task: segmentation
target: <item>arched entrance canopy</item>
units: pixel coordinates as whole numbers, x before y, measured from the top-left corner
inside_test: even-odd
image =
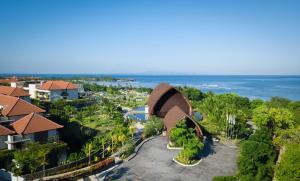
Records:
[[[182,94],[174,87],[170,85],[165,83],[160,83],[152,92],[148,100],[149,114],[151,115],[155,115],[161,118],[164,118],[167,113],[175,106],[177,106],[184,112],[189,115],[192,115],[192,109],[190,104]]]
[[[203,134],[200,127],[198,123],[192,119],[189,115],[182,111],[178,106],[174,106],[167,114],[164,119],[164,124],[166,128],[167,132],[167,134],[168,136],[172,128],[176,127],[176,125],[179,121],[184,120],[185,120],[188,128],[194,128],[195,130],[195,132],[198,137],[202,137],[203,135]]]

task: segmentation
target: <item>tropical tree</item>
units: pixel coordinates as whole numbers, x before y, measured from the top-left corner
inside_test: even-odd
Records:
[[[47,159],[47,155],[49,154],[51,150],[46,147],[42,147],[39,149],[38,150],[37,154],[40,159],[40,162],[43,168],[43,175],[45,178],[45,167],[48,163]]]
[[[83,151],[86,155],[87,156],[89,157],[89,166],[91,163],[91,154],[93,147],[93,146],[92,142],[88,142],[88,144],[87,142],[83,148]]]
[[[279,164],[276,166],[275,177],[276,175],[276,180],[281,181],[287,181],[285,180],[291,181],[295,181],[299,180],[300,176],[300,144],[294,143],[292,143],[287,145],[284,153],[283,154]]]
[[[267,128],[263,128],[258,130],[247,140],[241,143],[240,151],[240,155],[238,159],[238,175],[240,180],[259,181],[263,180],[270,181],[272,180],[273,172],[273,168],[275,161],[276,155],[275,148],[272,143],[272,132]]]

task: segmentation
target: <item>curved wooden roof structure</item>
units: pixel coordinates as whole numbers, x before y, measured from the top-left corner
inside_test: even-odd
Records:
[[[182,111],[189,115],[192,115],[192,109],[190,104],[182,94],[174,87],[170,85],[165,83],[161,83],[152,91],[148,100],[149,114],[151,115],[155,115],[159,117],[164,118],[168,111],[172,109],[174,106],[178,106]]]
[[[176,127],[176,124],[180,121],[185,119],[186,123],[188,128],[194,128],[197,136],[202,138],[203,134],[199,125],[196,121],[195,121],[179,107],[178,106],[174,106],[167,114],[164,119],[164,124],[167,130],[167,134],[168,136],[172,128]]]

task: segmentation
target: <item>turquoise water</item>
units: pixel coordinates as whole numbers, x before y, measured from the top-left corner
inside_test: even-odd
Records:
[[[277,96],[288,98],[292,100],[300,100],[300,76],[276,76],[246,75],[231,76],[215,75],[170,75],[172,76],[164,75],[112,75],[90,74],[81,75],[75,74],[61,74],[63,75],[55,74],[30,74],[34,76],[45,77],[74,77],[78,76],[82,77],[86,77],[95,76],[93,77],[110,76],[120,78],[130,78],[136,80],[133,82],[98,82],[99,84],[112,85],[128,86],[143,87],[149,87],[153,88],[161,82],[169,83],[175,86],[190,86],[198,88],[204,92],[211,91],[218,93],[236,93],[243,96],[246,96],[252,99],[255,98],[269,99],[270,97]]]

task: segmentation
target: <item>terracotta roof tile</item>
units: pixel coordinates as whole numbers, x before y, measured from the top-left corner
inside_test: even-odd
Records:
[[[25,96],[29,96],[31,95],[22,89],[17,87],[1,86],[0,87],[0,93],[6,95],[17,97]]]
[[[42,83],[40,87],[39,88],[39,89],[46,90],[53,90],[70,89],[78,89],[78,86],[77,85],[70,82],[62,81],[63,80],[60,80],[56,81],[48,81],[44,83]]]
[[[16,82],[19,80],[15,77],[10,78],[0,79],[0,83],[7,83]]]
[[[1,125],[0,126],[0,136],[4,136],[14,134],[15,132]]]
[[[22,99],[10,96],[5,96],[7,95],[0,94],[0,105],[3,106],[2,113],[2,115],[7,116],[12,116],[25,115],[29,114],[33,112],[37,112],[39,113],[44,112],[46,111],[34,105],[27,102]]]
[[[24,135],[24,134],[28,134],[45,131],[53,130],[61,128],[63,128],[63,126],[56,123],[36,113],[32,113],[28,115],[11,124],[11,125],[14,129],[16,132],[16,133]]]

